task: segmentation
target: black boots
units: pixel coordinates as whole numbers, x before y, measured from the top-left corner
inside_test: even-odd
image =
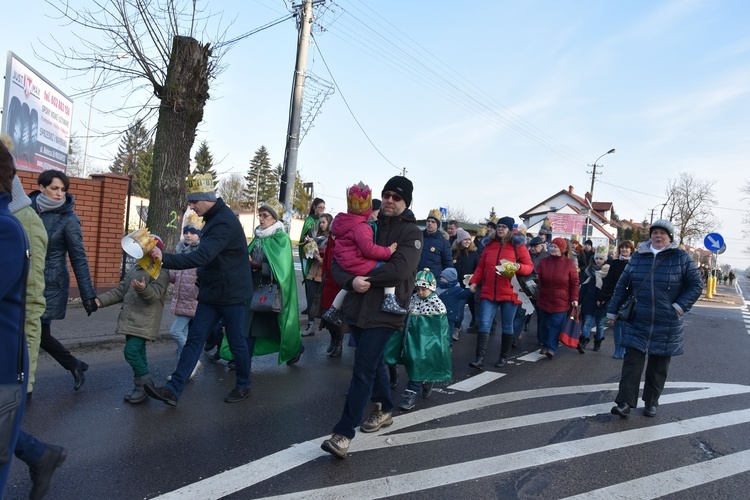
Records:
[[[390,385],[391,389],[395,389],[399,383],[399,377],[398,370],[397,366],[393,365],[387,365],[388,371],[389,371]]]
[[[70,370],[74,379],[74,390],[78,391],[85,382],[85,376],[84,372],[88,370],[89,365],[81,360],[77,359],[75,369]]]
[[[67,450],[62,447],[54,445],[47,445],[39,461],[33,464],[28,463],[30,476],[32,481],[32,486],[30,494],[30,499],[34,500],[43,498],[49,490],[52,477],[56,468],[60,467],[66,459],[67,455]]]
[[[342,356],[343,335],[338,327],[334,327],[333,329],[329,329],[331,338],[327,351],[328,356],[334,358]]]
[[[489,338],[489,333],[478,332],[477,335],[477,339],[476,358],[474,362],[470,362],[469,365],[471,367],[479,370],[483,370],[483,361]]]
[[[495,367],[504,367],[507,363],[507,359],[514,342],[513,335],[511,334],[502,334],[501,337],[502,341],[501,348],[501,354],[499,360],[495,365]]]

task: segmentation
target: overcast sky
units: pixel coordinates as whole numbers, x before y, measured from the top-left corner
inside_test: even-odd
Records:
[[[413,209],[421,219],[433,208],[451,206],[481,220],[493,206],[498,214],[516,216],[570,184],[581,196],[591,185],[590,163],[613,147],[617,153],[603,157],[594,191],[594,201],[612,201],[620,218],[642,220],[664,204],[666,183],[683,171],[714,182],[719,205],[714,209],[728,247],[723,260],[741,269],[750,266],[750,255],[743,253],[742,213],[750,204],[737,189],[749,179],[750,118],[750,1],[464,1],[341,1],[320,7],[307,67],[313,76],[339,86],[324,103],[300,147],[298,168],[334,214],[345,209],[344,188],[362,179],[378,192],[387,179],[405,169],[415,185]],[[220,173],[245,172],[256,149],[265,144],[274,164],[282,163],[297,39],[295,22],[291,19],[241,40],[224,58],[225,70],[211,88],[211,97],[195,144],[207,139]],[[91,85],[92,75],[74,76],[36,58],[32,47],[40,52],[53,35],[64,47],[75,44],[70,27],[44,15],[52,11],[43,0],[28,0],[4,6],[4,25],[0,35],[0,50],[14,52],[70,96]],[[288,3],[281,0],[218,1],[197,3],[224,17],[213,24],[225,27],[229,39],[288,15]],[[91,129],[118,126],[110,112],[123,91],[96,94]],[[89,145],[92,166],[106,168],[118,146],[93,137]],[[73,132],[80,137],[86,136],[87,97],[75,102]],[[92,3],[72,0],[73,6]]]

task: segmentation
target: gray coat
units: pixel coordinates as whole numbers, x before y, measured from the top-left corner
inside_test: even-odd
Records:
[[[631,293],[637,293],[637,301],[633,318],[624,322],[622,333],[622,345],[660,356],[674,356],[682,354],[684,341],[683,316],[699,298],[702,290],[700,274],[696,265],[687,253],[674,242],[655,256],[650,248],[650,242],[646,241],[640,245],[637,252],[631,258],[617,284],[607,310],[608,317],[614,318],[619,308]]]
[[[66,315],[70,283],[67,260],[69,256],[72,269],[75,274],[81,298],[85,300],[96,297],[96,293],[92,284],[83,241],[82,229],[80,220],[74,212],[75,202],[73,196],[68,193],[64,204],[59,208],[39,214],[48,235],[48,242],[44,273],[45,279],[45,287],[44,296],[46,300],[46,309],[40,321],[47,324],[56,319],[63,319]],[[36,190],[29,195],[32,202],[32,208],[39,213],[36,200],[40,192]]]

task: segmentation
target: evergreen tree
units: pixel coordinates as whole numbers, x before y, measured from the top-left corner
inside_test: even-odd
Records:
[[[208,147],[207,141],[203,140],[201,143],[199,148],[196,152],[194,158],[196,165],[196,172],[203,174],[207,173],[211,175],[213,180],[214,188],[215,190],[218,183],[218,176],[214,168],[213,159]]]
[[[250,162],[250,167],[245,177],[246,185],[245,192],[248,202],[248,206],[255,208],[258,202],[263,203],[264,201],[278,198],[278,177],[271,165],[269,154],[265,146],[261,146],[256,152],[254,157]]]
[[[292,210],[296,216],[305,217],[307,214],[312,201],[304,189],[304,183],[298,171],[297,170],[295,181],[293,202],[292,205]]]
[[[69,143],[67,165],[66,174],[70,177],[80,177],[82,174],[82,163],[80,153],[80,142],[76,136],[71,136]]]
[[[496,215],[495,209],[496,208],[492,207],[491,208],[488,219],[486,220],[494,222],[498,219],[497,213]]]
[[[153,143],[141,121],[137,121],[127,129],[118,149],[114,162],[110,167],[110,172],[122,175],[133,175],[134,194],[138,196],[149,197],[150,191],[151,170],[153,166]],[[148,179],[144,184],[143,179]],[[150,148],[151,154],[147,153]]]

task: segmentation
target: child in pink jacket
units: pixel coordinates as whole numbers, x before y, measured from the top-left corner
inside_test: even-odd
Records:
[[[367,220],[372,211],[372,193],[370,187],[360,182],[347,190],[347,213],[339,213],[334,219],[331,232],[335,240],[333,257],[341,268],[345,271],[356,276],[364,276],[374,268],[389,260],[396,249],[396,242],[387,247],[374,244],[374,230]],[[382,311],[397,314],[407,314],[406,310],[400,306],[395,295],[395,287],[385,287]],[[347,291],[341,290],[333,301],[333,306],[322,316],[327,322],[337,325],[341,325],[340,309]]]

